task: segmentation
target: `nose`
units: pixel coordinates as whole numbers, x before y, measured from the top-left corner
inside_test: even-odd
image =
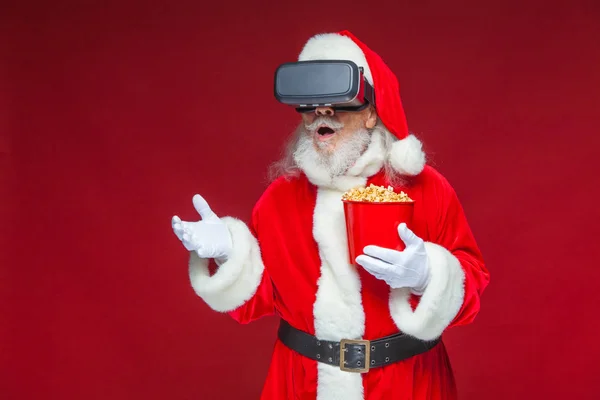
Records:
[[[317,107],[315,110],[315,114],[318,116],[333,116],[335,113],[332,107]]]

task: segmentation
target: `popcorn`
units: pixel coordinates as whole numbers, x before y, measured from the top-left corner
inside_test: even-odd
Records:
[[[373,202],[411,202],[413,201],[405,192],[395,193],[392,187],[384,188],[384,187],[371,184],[367,187],[354,188],[348,191],[342,196],[342,200],[352,201]]]

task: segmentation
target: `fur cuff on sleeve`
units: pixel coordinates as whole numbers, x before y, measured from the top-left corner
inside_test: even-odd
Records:
[[[423,293],[415,310],[413,312],[410,302],[410,290],[405,288],[391,289],[390,300],[390,309],[391,315],[396,325],[402,332],[422,340],[433,340],[439,337],[456,316],[462,305],[464,298],[464,272],[458,259],[446,249],[434,243],[426,242],[425,245],[428,256],[431,275],[430,281]]]
[[[191,252],[189,263],[189,273],[191,284],[194,290],[214,311],[227,312],[234,310],[245,303],[255,294],[262,277],[264,266],[261,258],[259,244],[243,221],[229,217],[222,217],[223,222],[227,225],[232,236],[233,250],[228,259],[219,266],[215,274],[211,276],[208,269],[209,259],[199,258],[196,252]]]

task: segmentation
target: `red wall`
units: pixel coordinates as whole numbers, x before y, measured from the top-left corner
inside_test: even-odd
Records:
[[[448,332],[447,341],[462,399],[595,399],[598,391],[598,300],[600,216],[598,201],[598,111],[600,104],[600,6],[594,1],[566,6],[503,1],[462,3],[442,1],[369,3],[320,3],[274,2],[265,9],[247,2],[153,2],[132,3],[58,2],[37,5],[25,3],[2,12],[0,123],[1,242],[0,295],[0,397],[7,399],[257,399],[267,369],[277,321],[273,318],[243,327],[210,310],[191,290],[187,274],[187,254],[169,228],[172,214],[195,220],[191,199],[194,192],[203,193],[218,214],[246,218],[265,185],[263,174],[297,121],[297,114],[276,102],[272,94],[273,71],[280,62],[293,61],[305,40],[316,32],[349,29],[381,55],[399,76],[410,128],[424,140],[433,163],[455,185],[493,277],[475,324]]]

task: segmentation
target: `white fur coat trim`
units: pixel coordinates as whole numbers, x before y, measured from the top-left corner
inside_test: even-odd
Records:
[[[442,246],[429,242],[425,242],[431,274],[431,279],[420,300],[419,304],[413,312],[409,301],[410,293],[409,289],[402,288],[398,289],[392,289],[389,302],[391,315],[397,327],[404,333],[426,341],[433,340],[441,336],[444,331],[455,317],[463,304],[464,296],[464,272],[458,259]]]
[[[316,298],[313,308],[315,333],[317,338],[324,340],[359,339],[363,337],[365,325],[365,316],[362,303],[360,278],[356,269],[349,261],[343,204],[341,200],[342,190],[319,188],[315,208],[313,234],[318,245],[320,258],[322,263]],[[343,371],[339,368],[322,363],[317,363],[317,400],[363,400],[362,374]],[[364,184],[367,178],[362,178]]]
[[[196,252],[191,252],[189,263],[189,273],[191,284],[195,292],[214,310],[220,312],[228,312],[236,309],[250,299],[255,293],[261,281],[264,268],[258,243],[244,222],[231,217],[223,217],[222,221],[228,226],[234,245],[232,253],[226,261],[220,265],[215,274],[211,277],[208,269],[209,259],[199,258]]]

